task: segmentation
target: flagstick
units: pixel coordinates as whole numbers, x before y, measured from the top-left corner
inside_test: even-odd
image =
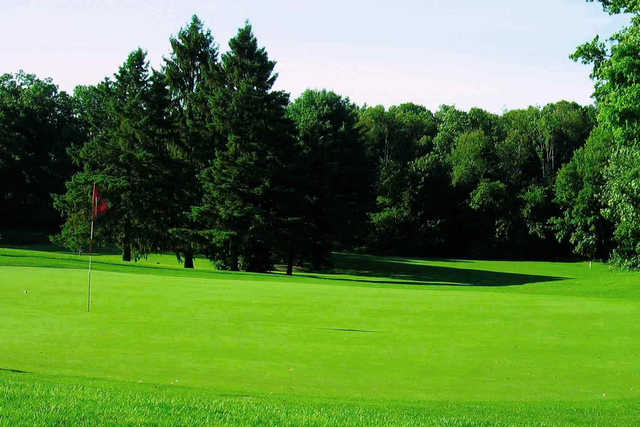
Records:
[[[96,208],[95,193],[95,182],[93,186],[92,201],[92,211],[91,228],[90,235],[89,258],[88,283],[88,294],[87,307],[87,311],[90,312],[91,304],[91,281],[92,259],[93,236],[94,228],[94,220]]]
[[[87,311],[90,312],[91,302],[91,280],[92,258],[92,251],[93,241],[92,243],[93,235],[94,222],[92,219],[91,226],[91,235],[90,239],[89,256],[89,261],[88,282],[88,300]]]

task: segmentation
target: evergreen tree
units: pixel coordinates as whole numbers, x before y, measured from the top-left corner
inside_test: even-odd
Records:
[[[56,197],[55,206],[68,218],[57,241],[75,249],[84,249],[86,226],[90,217],[91,184],[96,183],[109,203],[110,209],[100,222],[103,226],[96,231],[103,241],[116,243],[122,250],[124,261],[130,261],[134,257],[143,256],[155,250],[167,249],[167,223],[169,203],[167,187],[172,178],[168,172],[171,168],[167,147],[169,129],[167,125],[168,97],[162,74],[150,73],[145,51],[138,49],[131,53],[112,81],[106,80],[93,93],[96,103],[104,103],[92,110],[99,119],[94,119],[91,137],[76,154],[75,161],[82,169],[67,182],[67,192]]]
[[[270,60],[264,48],[260,48],[248,22],[229,43],[230,50],[221,56],[221,84],[213,90],[209,100],[215,129],[223,138],[224,147],[217,151],[213,164],[204,171],[201,177],[204,193],[201,205],[194,209],[197,220],[204,222],[206,228],[201,233],[208,241],[208,256],[216,262],[219,267],[233,270],[266,271],[272,267],[275,243],[281,219],[287,215],[280,212],[280,194],[287,185],[277,181],[285,177],[287,151],[293,149],[292,124],[285,116],[288,96],[285,92],[271,90],[278,76],[274,72],[275,62]]]
[[[212,89],[216,87],[219,77],[219,73],[217,61],[218,51],[210,31],[204,29],[203,24],[195,14],[187,27],[181,29],[176,37],[171,37],[170,42],[172,49],[170,56],[165,59],[164,71],[171,96],[171,115],[175,129],[172,150],[175,165],[172,171],[176,185],[173,195],[170,231],[175,251],[179,259],[184,258],[184,268],[193,268],[193,258],[199,244],[198,226],[193,217],[191,209],[199,203],[202,198],[202,187],[197,179],[201,172],[213,162],[219,142],[218,134],[211,128],[212,118],[207,98]]]

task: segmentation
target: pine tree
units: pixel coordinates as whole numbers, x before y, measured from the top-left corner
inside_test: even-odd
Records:
[[[288,97],[287,93],[271,90],[278,76],[274,72],[275,62],[270,60],[264,48],[260,48],[248,22],[229,43],[230,50],[221,57],[222,80],[220,86],[213,91],[210,101],[216,131],[223,137],[224,147],[218,151],[212,165],[204,171],[201,178],[204,194],[201,206],[195,209],[198,218],[208,225],[202,234],[208,239],[209,245],[208,255],[222,268],[234,270],[265,271],[272,267],[276,235],[285,214],[281,212],[282,206],[278,201],[287,185],[281,181],[285,176],[287,151],[293,149],[292,124],[285,116]]]
[[[97,234],[103,242],[115,242],[122,250],[124,262],[167,247],[167,223],[170,192],[166,190],[172,179],[169,173],[171,167],[166,144],[170,130],[166,119],[169,99],[162,74],[150,73],[145,51],[138,49],[131,53],[112,81],[106,80],[88,95],[98,105],[91,110],[97,114],[90,133],[91,137],[75,155],[75,162],[82,168],[67,184],[67,192],[56,197],[55,206],[68,218],[58,240],[67,246],[78,246],[87,241],[80,237],[87,232],[86,228],[89,218],[91,187],[96,182],[110,205],[108,213],[102,217]]]
[[[209,29],[205,31],[202,23],[195,14],[188,26],[180,30],[177,36],[170,39],[172,50],[169,58],[165,58],[164,71],[172,100],[171,113],[176,130],[172,146],[172,151],[176,164],[172,171],[175,177],[174,182],[180,183],[180,187],[174,194],[173,206],[170,231],[177,256],[184,259],[184,268],[193,268],[193,257],[198,248],[198,226],[191,214],[191,207],[196,205],[202,198],[202,188],[197,178],[204,168],[210,165],[215,155],[219,139],[215,131],[211,129],[212,120],[207,98],[208,93],[216,86],[219,74],[217,61],[218,52]]]

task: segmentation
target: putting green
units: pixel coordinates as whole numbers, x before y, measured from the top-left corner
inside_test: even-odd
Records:
[[[324,274],[249,274],[216,272],[202,259],[196,271],[185,271],[169,256],[154,256],[142,263],[126,266],[110,255],[97,256],[94,264],[92,313],[86,313],[86,258],[55,252],[0,248],[0,367],[51,377],[71,377],[205,389],[215,394],[341,401],[384,402],[492,402],[590,401],[640,398],[640,276],[636,273],[615,273],[602,264],[556,263],[443,260],[423,261],[337,254],[335,271]]]

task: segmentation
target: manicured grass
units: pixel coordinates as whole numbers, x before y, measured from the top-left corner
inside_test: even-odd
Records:
[[[0,422],[38,424],[93,422],[122,423],[341,424],[413,424],[483,425],[496,423],[632,425],[640,420],[640,274],[612,272],[603,264],[557,263],[448,260],[415,260],[336,254],[334,272],[295,275],[215,272],[205,260],[198,260],[196,271],[182,270],[172,256],[157,255],[135,265],[123,265],[115,254],[95,257],[93,313],[86,313],[86,257],[51,251],[0,248],[0,368],[27,372],[0,371]]]

